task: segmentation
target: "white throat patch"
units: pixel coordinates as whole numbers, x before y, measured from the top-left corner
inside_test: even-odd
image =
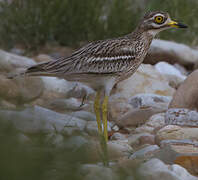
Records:
[[[154,38],[156,35],[157,34],[161,31],[158,29],[153,30],[155,29],[151,30],[149,30],[148,33],[149,34],[153,36]]]

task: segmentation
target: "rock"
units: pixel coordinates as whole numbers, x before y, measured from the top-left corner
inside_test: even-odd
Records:
[[[126,136],[125,135],[118,132],[114,133],[111,137],[111,140],[126,140]]]
[[[174,109],[170,109],[166,112],[165,117],[165,121],[166,125],[172,125],[187,126],[198,127],[198,113],[197,111],[193,111],[188,109],[180,108],[176,108]]]
[[[115,120],[117,124],[121,127],[123,127],[139,125],[146,122],[152,115],[160,112],[164,112],[168,107],[168,105],[171,99],[171,97],[166,96],[162,96],[154,94],[138,94],[129,99],[129,104],[132,106],[130,110],[119,118],[120,119]]]
[[[116,140],[114,141],[109,141],[108,143],[108,147],[109,159],[113,160],[117,160],[116,159],[126,156],[124,157],[129,157],[130,153],[131,155],[133,151],[133,148],[132,147],[128,145],[128,141],[126,140]]]
[[[164,140],[160,142],[160,147],[161,147],[160,151],[155,154],[155,157],[161,160],[166,163],[170,164],[174,164],[176,159],[181,156],[193,156],[197,157],[198,155],[198,143],[191,140],[185,139],[183,140]]]
[[[163,161],[164,163],[169,164],[174,164],[174,161],[179,154],[173,149],[172,148],[168,143],[167,145],[160,148],[159,151],[154,154],[154,157]]]
[[[177,157],[180,156],[191,156],[189,155],[194,156],[198,156],[198,143],[196,140],[195,142],[191,140],[187,139],[183,139],[185,140],[165,140],[160,143],[160,147],[165,148],[163,147],[169,146],[171,149],[172,150],[177,153]]]
[[[12,72],[17,70],[18,69],[24,68],[34,65],[35,63],[32,59],[22,56],[20,56],[6,52],[2,50],[0,50],[0,72]]]
[[[86,127],[86,131],[89,135],[94,136],[98,136],[98,126],[96,121],[91,121],[87,123]]]
[[[16,105],[9,102],[5,100],[0,100],[0,109],[16,109]]]
[[[189,73],[185,67],[177,63],[176,64],[175,62],[174,67],[180,71],[182,75],[183,74],[185,76],[187,76]]]
[[[37,56],[33,58],[37,63],[44,62],[51,61],[53,58],[48,55],[44,54],[41,54],[37,55]]]
[[[88,134],[92,136],[97,136],[98,138],[98,126],[96,121],[88,121],[85,129]],[[107,128],[108,132],[111,131],[110,122],[108,122],[107,126],[108,130]]]
[[[93,113],[81,110],[82,111],[76,111],[68,114],[75,117],[81,119],[88,121],[96,121],[95,113],[94,115]]]
[[[74,88],[76,85],[75,83],[67,81],[63,79],[61,79],[54,77],[41,77],[44,83],[44,85],[46,92],[44,93],[52,92],[61,94],[65,96],[67,95],[66,93],[70,90]]]
[[[108,151],[108,157],[110,161],[118,160],[119,159],[124,157],[128,158],[133,152],[133,148],[129,145],[127,140],[114,140],[112,141],[108,141],[107,147]],[[90,141],[88,145],[86,146],[87,152],[88,155],[89,153],[89,162],[100,162],[102,161],[101,157],[102,158],[103,151],[101,149],[101,145],[99,141],[93,140],[94,141]]]
[[[135,159],[139,158],[137,159],[142,159],[144,160],[149,159],[154,156],[154,155],[158,150],[159,152],[159,146],[155,145],[150,145],[146,147],[137,151],[130,156],[130,159]]]
[[[45,99],[50,100],[50,99],[67,97],[72,94],[71,93],[71,92],[75,92],[78,97],[83,96],[85,95],[83,94],[93,94],[94,92],[92,89],[80,83],[68,82],[62,79],[60,79],[53,77],[38,77],[19,78],[12,80],[8,80],[5,76],[1,75],[0,80],[0,82],[1,87],[0,93],[7,95],[12,99],[16,99],[12,97],[12,94],[17,94],[17,96],[22,96],[23,99],[23,94],[27,96],[31,96],[31,98],[26,98],[28,99],[27,101],[32,98],[35,99],[40,95],[44,87],[44,92],[42,97],[45,101]],[[20,72],[24,71],[24,69],[35,64],[35,61],[29,58],[24,57],[5,52],[5,51],[0,50],[0,70],[1,74],[3,73],[8,74],[6,73],[16,74]],[[5,88],[10,88],[8,92],[8,89]],[[75,91],[73,90],[76,89]]]
[[[156,114],[150,117],[150,119],[144,124],[147,126],[154,128],[155,131],[155,129],[159,129],[164,126],[165,126],[165,113],[158,113],[160,114]]]
[[[16,128],[24,133],[38,133],[42,132],[46,133],[50,133],[54,132],[63,134],[67,135],[71,135],[76,132],[81,132],[85,129],[86,121],[67,115],[58,113],[38,106],[33,106],[35,107],[31,107],[19,110],[0,110],[0,116],[2,120],[5,120],[12,123]]]
[[[197,94],[198,88],[198,70],[196,70],[188,76],[186,80],[181,84],[175,93],[171,102],[169,106],[169,108],[185,108],[193,110],[198,110],[198,92]]]
[[[81,172],[84,176],[83,180],[102,180],[100,179],[107,180],[118,180],[118,178],[113,172],[111,168],[101,166],[92,164],[86,164],[82,166],[80,172],[81,170]]]
[[[72,151],[76,151],[81,148],[84,147],[89,143],[87,139],[82,136],[73,136],[69,137],[66,141],[65,139],[64,147],[69,150]]]
[[[3,99],[11,103],[16,104],[22,104],[27,103],[34,100],[42,95],[44,88],[43,83],[41,79],[36,77],[28,78],[24,77],[13,79],[9,79],[3,75],[0,75],[0,87],[1,85],[0,91],[0,95],[1,99]]]
[[[116,132],[120,130],[120,129],[115,123],[111,122],[109,123],[111,123],[111,127],[112,131]]]
[[[176,67],[166,62],[162,62],[164,61],[160,62],[159,62],[156,64],[155,65],[156,70],[160,72],[162,74],[166,76],[167,75],[173,75],[180,78],[181,80],[185,80],[186,78],[186,76],[181,73]]]
[[[174,125],[168,125],[164,127],[157,132],[156,137],[157,142],[159,142],[163,140],[173,139],[177,140],[186,139],[194,140],[198,140],[198,128],[181,127]]]
[[[135,177],[133,176],[137,177],[133,179],[136,180],[138,176],[137,172],[138,168],[142,162],[140,160],[134,159],[124,158],[120,158],[122,159],[119,159],[113,168],[118,172],[122,172],[123,174],[127,176],[127,175],[130,176]],[[121,179],[123,179],[122,177]]]
[[[47,135],[46,140],[47,142],[54,145],[58,147],[63,147],[65,142],[65,139],[63,135],[55,133],[51,133]]]
[[[198,147],[198,142],[193,140],[185,139],[181,139],[183,140],[164,140],[160,142],[160,147],[164,148],[164,147],[168,145],[174,147],[177,145],[180,146],[184,145],[183,146],[187,145],[191,146]],[[179,148],[178,151],[179,153]]]
[[[180,176],[180,179],[182,176],[182,180],[198,180],[198,177],[193,176],[190,174],[189,173],[187,170],[180,166],[176,164],[174,164],[173,166],[172,164],[172,169],[176,174]]]
[[[81,105],[82,103],[78,100],[75,98],[71,98],[67,99],[55,99],[51,100],[48,102],[47,107],[48,108],[55,111],[62,112],[74,111],[78,111],[87,106],[87,104]]]
[[[187,170],[180,166],[175,164],[173,165],[167,165],[158,159],[156,159],[154,158],[141,165],[138,171],[141,176],[142,179],[147,180],[185,180],[198,180],[198,178],[193,176],[187,172]]]
[[[171,98],[172,97],[167,96],[163,96],[155,94],[138,94],[129,99],[129,104],[131,104],[133,108],[139,108],[150,107],[161,108],[162,110],[166,110],[168,107],[169,102],[170,104]]]
[[[151,46],[147,55],[144,61],[144,63],[152,64],[156,64],[156,63],[161,61],[165,61],[171,64],[177,63],[181,65],[183,65],[187,67],[191,67],[197,63],[198,59],[198,54],[197,50],[193,49],[186,45],[174,42],[164,40],[156,39],[152,41]]]
[[[172,65],[169,64],[165,62],[160,62],[155,65],[156,70],[160,72],[167,80],[168,81],[170,86],[174,88],[177,88],[186,78],[186,76],[182,74],[181,73],[181,72]]]
[[[134,75],[127,79],[117,84],[116,88],[113,89],[109,104],[111,117],[112,117],[112,120],[121,118],[124,114],[130,110],[134,109],[130,103],[129,105],[129,99],[134,96],[137,95],[136,98],[140,99],[144,99],[147,104],[152,103],[152,104],[149,105],[155,104],[154,103],[158,103],[158,109],[161,109],[161,107],[165,108],[167,105],[170,98],[171,97],[163,97],[165,96],[172,96],[175,90],[168,85],[168,81],[153,67],[150,65],[146,65],[142,64]],[[154,110],[148,110],[149,112],[146,118],[145,119],[149,118],[152,114],[163,111],[156,111],[157,108],[155,106]],[[137,94],[141,94],[138,98]],[[148,95],[142,95],[143,93]],[[142,112],[138,113],[142,115]],[[158,102],[155,100],[157,100],[160,99]],[[132,111],[132,116],[134,112]],[[145,113],[147,114],[147,109]],[[164,102],[159,102],[159,101],[163,101]],[[129,116],[130,118],[130,114],[129,112]],[[141,118],[136,118],[139,119]]]
[[[155,139],[154,135],[152,135],[148,133],[142,133],[138,134],[133,134],[127,138],[128,140],[128,144],[132,146],[133,148],[136,147],[137,147],[147,144],[153,145],[155,141]]]
[[[136,108],[138,109],[133,109],[128,112],[122,116],[118,119],[114,119],[114,120],[119,127],[124,127],[135,126],[140,125],[144,123],[154,114],[165,111],[160,108],[146,107],[144,108],[140,109]]]
[[[44,86],[42,81],[39,77],[25,78],[27,77],[16,78],[11,80],[7,78],[8,73],[12,74],[16,74],[18,72],[24,71],[24,69],[35,64],[34,60],[31,59],[26,57],[20,56],[14,54],[8,53],[2,50],[0,50],[0,73],[1,71],[0,80],[0,87],[1,85],[0,93],[0,97],[12,103],[17,104],[23,104],[32,101],[41,96],[42,92],[43,94]],[[6,74],[6,76],[4,75],[2,74]]]
[[[135,129],[135,133],[151,133],[152,134],[154,130],[154,128],[146,125],[145,124]]]
[[[138,133],[148,133],[155,134],[156,131],[160,129],[164,126],[165,126],[165,113],[157,113],[159,114],[154,114],[154,115],[150,117],[148,121],[146,121],[146,123],[139,127],[135,129],[135,132]]]
[[[175,161],[175,163],[180,165],[181,166],[185,168],[192,174],[196,176],[198,175],[198,156],[179,156],[181,157],[177,157]]]
[[[160,151],[161,152],[156,153],[155,156],[156,157],[162,160],[163,162],[171,164],[175,163],[180,165],[188,170],[191,174],[196,175],[198,175],[198,142],[194,142],[190,140],[165,140],[163,141],[162,141],[160,146],[162,147]]]
[[[92,89],[90,87],[78,82],[73,82],[73,83],[75,86],[67,92],[67,96],[68,98],[71,97],[82,98],[86,97],[87,98],[91,96],[92,98],[92,95],[95,99],[95,91]]]
[[[66,98],[72,97],[81,98],[85,96],[85,95],[89,96],[90,94],[94,94],[94,91],[90,88],[87,86],[80,83],[65,81],[67,80],[57,78],[55,77],[41,77],[44,83],[45,92],[44,93],[42,97],[49,100],[50,99],[68,97]]]
[[[118,98],[114,97],[113,100],[111,97],[109,103],[109,104],[108,108],[109,106],[110,117],[111,115],[111,120],[115,121],[132,109],[134,108],[127,102],[126,103],[126,99],[119,99],[119,96]]]
[[[160,95],[165,96],[172,96],[174,92],[174,89],[169,86],[167,80],[152,66],[151,65],[141,64],[140,66],[134,75],[123,81],[118,84],[114,90],[115,97],[116,96],[119,96],[117,95],[115,94],[119,94],[120,99],[121,97],[126,99],[127,100],[131,97],[137,94],[144,93],[148,93]]]

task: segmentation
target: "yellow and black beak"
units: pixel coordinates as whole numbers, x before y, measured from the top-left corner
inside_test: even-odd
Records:
[[[179,23],[175,21],[172,21],[172,20],[167,24],[169,27],[182,28],[187,28],[187,25],[180,23]]]

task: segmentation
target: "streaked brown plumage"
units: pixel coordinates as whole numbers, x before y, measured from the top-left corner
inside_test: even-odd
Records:
[[[63,78],[70,81],[79,81],[87,84],[98,92],[103,91],[105,95],[103,106],[103,113],[102,111],[103,116],[104,136],[107,141],[107,120],[106,116],[107,106],[108,97],[110,93],[113,86],[120,81],[125,79],[132,75],[137,69],[144,59],[145,56],[153,39],[157,33],[163,30],[167,29],[171,27],[186,27],[186,26],[171,20],[168,13],[157,11],[155,12],[151,12],[146,14],[137,27],[133,32],[125,36],[113,39],[109,39],[90,43],[78,50],[68,57],[64,57],[51,61],[42,63],[31,67],[26,70],[25,74],[32,76],[53,76]],[[99,133],[102,134],[99,108],[100,104],[99,99],[99,92],[95,102],[95,110],[97,118]]]
[[[120,38],[114,39],[110,39],[103,41],[99,41],[91,43],[80,49],[68,57],[59,58],[59,59],[31,67],[27,70],[26,74],[36,75],[40,74],[45,75],[56,76],[64,78],[68,80],[75,80],[82,77],[84,75],[94,75],[116,76],[118,81],[123,74],[132,74],[142,61],[146,53],[153,38],[151,35],[142,34],[136,33],[131,34]],[[136,41],[133,40],[135,37]]]

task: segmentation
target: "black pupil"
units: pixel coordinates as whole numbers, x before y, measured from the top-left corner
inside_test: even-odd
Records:
[[[159,16],[158,18],[159,22],[161,19]]]

